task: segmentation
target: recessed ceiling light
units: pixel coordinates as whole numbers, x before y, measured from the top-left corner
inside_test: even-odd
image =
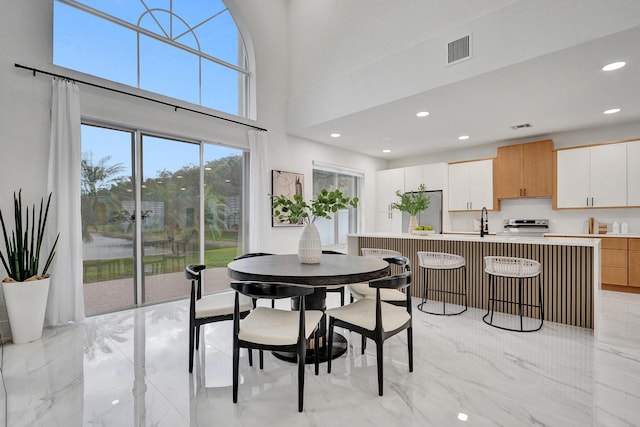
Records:
[[[429,115],[430,113],[426,111],[421,111],[416,114],[417,117],[425,117]]]
[[[468,135],[461,135],[463,136],[459,136],[458,139],[461,140],[466,140],[470,138]]]
[[[625,66],[626,64],[625,62],[621,61],[619,62],[614,62],[606,65],[601,69],[604,71],[611,71],[619,69]]]
[[[468,415],[464,413],[459,413],[457,417],[459,421],[467,421],[468,419]]]
[[[612,108],[614,109],[609,109],[604,111],[603,113],[606,114],[614,114],[619,112],[622,110],[619,108]]]
[[[382,152],[385,153],[389,153],[392,151],[389,149],[383,149]]]
[[[338,138],[342,135],[339,133],[332,133],[330,136],[333,138]]]

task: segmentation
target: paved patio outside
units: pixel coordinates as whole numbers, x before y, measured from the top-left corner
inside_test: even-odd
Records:
[[[133,284],[133,279],[111,280],[84,284],[85,315],[89,316],[131,308],[135,306],[135,290]],[[190,281],[185,278],[184,272],[147,275],[145,279],[145,304],[155,303],[179,299],[188,298],[190,290]],[[228,289],[231,280],[227,275],[227,267],[205,269],[204,280],[204,294],[217,292]]]

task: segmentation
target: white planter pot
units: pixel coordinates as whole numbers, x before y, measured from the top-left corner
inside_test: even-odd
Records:
[[[12,337],[12,341],[16,344],[26,343],[40,339],[42,335],[45,313],[50,283],[50,278],[26,282],[2,283],[4,298],[8,314]]]
[[[299,241],[298,252],[299,259],[301,263],[310,264],[314,264],[319,263],[322,252],[321,241],[319,233],[316,227],[313,223],[309,223],[304,228]]]

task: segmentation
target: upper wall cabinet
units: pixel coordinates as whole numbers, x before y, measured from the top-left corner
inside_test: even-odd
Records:
[[[556,208],[622,207],[627,206],[627,144],[610,144],[557,151],[557,191]]]
[[[396,210],[392,210],[391,204],[397,201],[396,191],[404,192],[404,169],[390,169],[388,170],[382,170],[377,172],[376,193],[376,210],[375,221],[376,231],[381,232],[402,232],[402,213]]]
[[[627,202],[628,206],[640,207],[640,141],[632,141],[627,144]]]
[[[502,147],[497,148],[497,157],[494,163],[494,195],[496,200],[513,198],[532,197],[552,197],[553,193],[553,140],[548,140]]]
[[[493,159],[482,160],[448,164],[449,180],[449,211],[481,210],[484,206],[489,210],[493,210]]]
[[[443,190],[444,184],[444,180],[446,173],[447,163],[436,163],[427,165],[413,166],[404,168],[404,192],[417,191],[420,184],[424,184],[427,191],[436,190]]]

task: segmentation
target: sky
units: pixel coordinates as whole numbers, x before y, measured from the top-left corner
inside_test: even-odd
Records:
[[[54,4],[54,25],[53,58],[54,64],[125,84],[165,95],[232,114],[238,114],[238,80],[242,74],[195,54],[143,34],[139,36],[133,29],[57,1]],[[136,26],[186,47],[234,65],[241,66],[239,59],[243,54],[238,54],[238,30],[230,14],[226,12],[219,14],[226,7],[218,0],[175,0],[171,3],[167,0],[130,0],[125,2],[120,0],[85,0],[81,2],[108,13],[128,24]],[[149,10],[144,5],[161,8]],[[173,4],[174,9],[168,10],[169,4]]]
[[[238,73],[205,59],[200,62],[197,56],[144,35],[139,38],[136,31],[60,2],[54,1],[54,64],[131,86],[138,87],[138,66],[140,70],[140,88],[190,102],[233,114],[238,114]],[[219,0],[80,0],[79,2],[113,16],[132,25],[139,25],[145,29],[238,66],[238,31],[230,14],[224,11],[226,6]],[[199,165],[198,145],[144,136],[143,159],[145,179],[164,169],[173,172],[188,164]],[[122,163],[130,174],[131,165],[131,133],[84,126],[83,131],[83,152],[92,151],[94,164],[106,157],[111,156],[110,164]],[[227,156],[242,154],[239,150],[206,144],[205,161]]]

